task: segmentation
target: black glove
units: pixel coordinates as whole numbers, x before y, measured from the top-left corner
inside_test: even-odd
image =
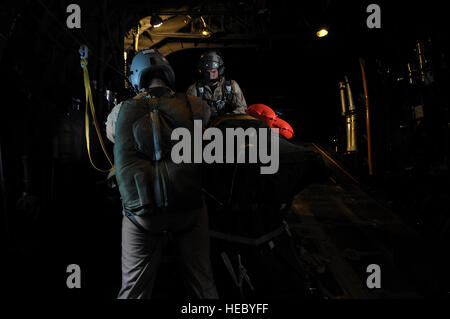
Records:
[[[222,115],[225,113],[226,109],[226,105],[225,101],[220,100],[216,101],[211,101],[211,99],[208,103],[210,107],[211,113],[211,118],[217,117]]]

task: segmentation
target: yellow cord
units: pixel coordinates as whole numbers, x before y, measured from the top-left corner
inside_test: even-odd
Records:
[[[96,118],[94,104],[93,105],[92,93],[90,83],[89,75],[87,67],[87,59],[81,59],[81,65],[83,69],[84,75],[84,81],[86,97],[85,120],[85,130],[87,149],[90,162],[93,167],[98,171],[106,173],[110,172],[114,170],[114,165],[111,160],[106,150],[101,134],[98,123]],[[95,128],[103,151],[111,167],[110,169],[104,170],[97,168],[93,162],[91,155],[90,149],[89,124],[89,118],[88,109],[90,105],[90,107],[92,116],[94,123]]]

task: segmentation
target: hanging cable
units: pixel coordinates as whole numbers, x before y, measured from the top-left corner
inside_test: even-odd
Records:
[[[91,86],[90,85],[89,73],[87,67],[87,47],[85,46],[80,47],[81,62],[81,66],[83,70],[83,74],[85,90],[86,99],[85,114],[85,130],[87,150],[89,159],[92,166],[97,170],[105,173],[110,172],[114,169],[114,165],[105,147],[96,116],[93,102]],[[110,169],[104,170],[97,168],[93,162],[90,149],[90,143],[89,120],[89,108],[90,108],[93,120],[97,135],[103,151],[111,167]]]

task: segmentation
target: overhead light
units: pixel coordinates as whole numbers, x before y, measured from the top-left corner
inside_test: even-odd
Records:
[[[207,26],[205,22],[203,17],[201,15],[200,17],[201,21],[203,25],[203,27],[202,32],[201,32],[203,36],[207,37],[211,35],[211,33],[212,32],[208,31]]]
[[[150,24],[155,28],[156,28],[160,27],[163,23],[163,21],[160,16],[156,15],[152,15],[150,19]]]
[[[322,28],[316,32],[317,37],[324,37],[328,34],[328,30],[326,28]]]

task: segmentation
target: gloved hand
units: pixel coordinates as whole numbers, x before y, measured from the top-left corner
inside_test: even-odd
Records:
[[[226,112],[227,108],[227,104],[226,102],[222,100],[214,101],[209,100],[208,103],[210,106],[211,114],[211,118],[212,118],[223,115]]]

